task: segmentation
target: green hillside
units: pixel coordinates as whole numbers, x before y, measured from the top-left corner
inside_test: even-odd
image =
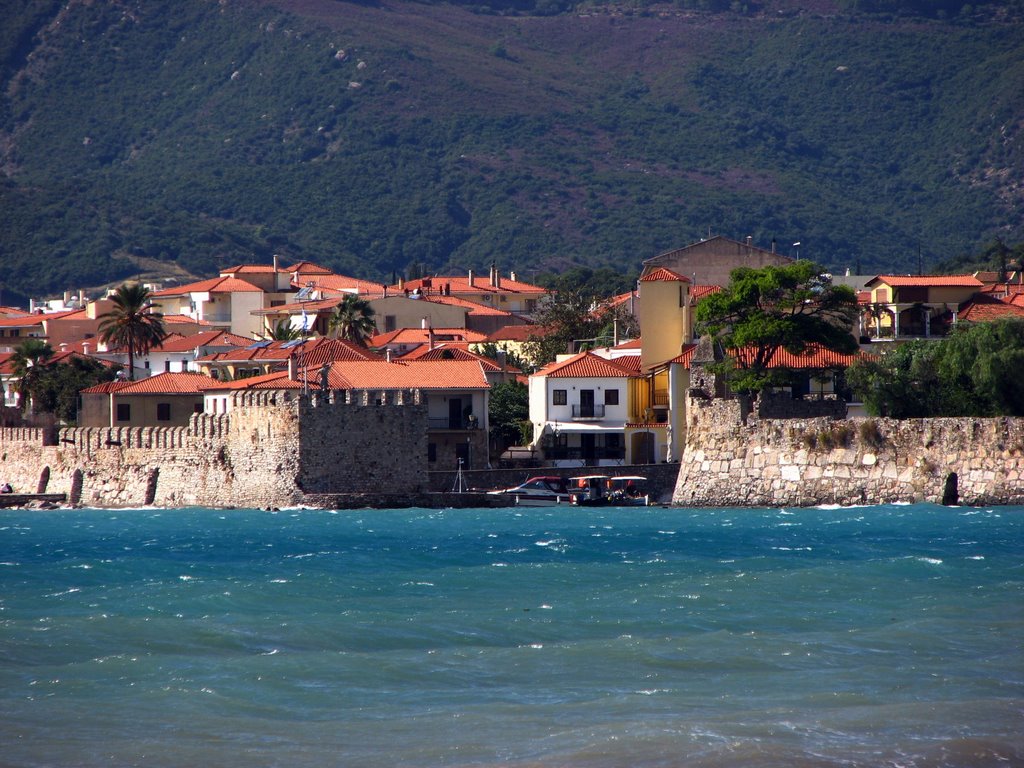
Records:
[[[1024,23],[989,6],[951,7],[934,18],[894,13],[879,1],[868,15],[856,3],[738,4],[723,14],[690,9],[702,3],[628,8],[597,5],[559,14],[555,3],[522,6],[549,15],[504,15],[485,9],[398,2],[359,4],[327,0],[207,0],[80,2],[10,0],[0,36],[0,255],[3,301],[107,283],[153,270],[205,276],[236,262],[305,258],[357,275],[381,279],[419,264],[427,271],[484,267],[492,262],[525,275],[582,265],[636,270],[641,260],[713,232],[789,250],[799,240],[803,257],[865,272],[916,268],[919,248],[927,265],[967,252],[999,235],[1008,243],[1024,239],[1024,164],[1019,133],[1024,122]]]

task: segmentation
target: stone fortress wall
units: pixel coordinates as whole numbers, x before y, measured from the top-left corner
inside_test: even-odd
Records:
[[[873,504],[899,502],[961,503],[967,505],[1024,504],[1024,418],[847,419],[824,416],[811,417],[767,418],[779,413],[779,403],[745,408],[742,400],[692,398],[689,406],[687,437],[672,502],[684,506],[806,506],[826,504]]]
[[[275,507],[298,505],[336,493],[411,496],[427,491],[427,409],[418,392],[358,392],[299,395],[288,392],[256,392],[235,394],[230,415],[195,414],[186,427],[32,429],[8,428],[0,430],[0,482],[10,482],[19,493],[65,493],[70,503],[101,507],[156,506]]]

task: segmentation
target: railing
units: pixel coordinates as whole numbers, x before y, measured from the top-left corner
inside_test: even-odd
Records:
[[[572,404],[572,419],[585,419],[604,418],[605,414],[605,404],[591,404],[587,405],[579,404]]]
[[[547,460],[576,460],[585,461],[610,460],[623,461],[625,457],[625,447],[610,448],[596,447],[585,452],[583,448],[577,447],[558,446],[545,448],[544,455]]]
[[[652,400],[652,405],[657,406],[669,406],[669,392],[666,390],[658,390],[653,393]]]
[[[474,419],[469,418],[453,419],[446,417],[430,417],[428,420],[428,428],[438,430],[469,430],[477,428],[478,422]]]

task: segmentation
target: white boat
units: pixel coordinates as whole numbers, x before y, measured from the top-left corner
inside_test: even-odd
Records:
[[[610,487],[610,477],[606,475],[588,475],[570,478],[570,487],[572,488],[574,504],[591,506],[608,504],[608,491]]]
[[[502,495],[508,497],[513,504],[524,506],[551,506],[572,503],[572,496],[563,477],[552,476],[537,476],[529,479],[521,485],[512,488],[490,491],[489,495]]]

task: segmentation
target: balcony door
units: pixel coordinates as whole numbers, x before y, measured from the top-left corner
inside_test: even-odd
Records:
[[[587,418],[593,418],[595,414],[595,395],[594,390],[580,390],[580,417]]]
[[[462,402],[461,398],[451,398],[449,401],[449,429],[462,429]]]

